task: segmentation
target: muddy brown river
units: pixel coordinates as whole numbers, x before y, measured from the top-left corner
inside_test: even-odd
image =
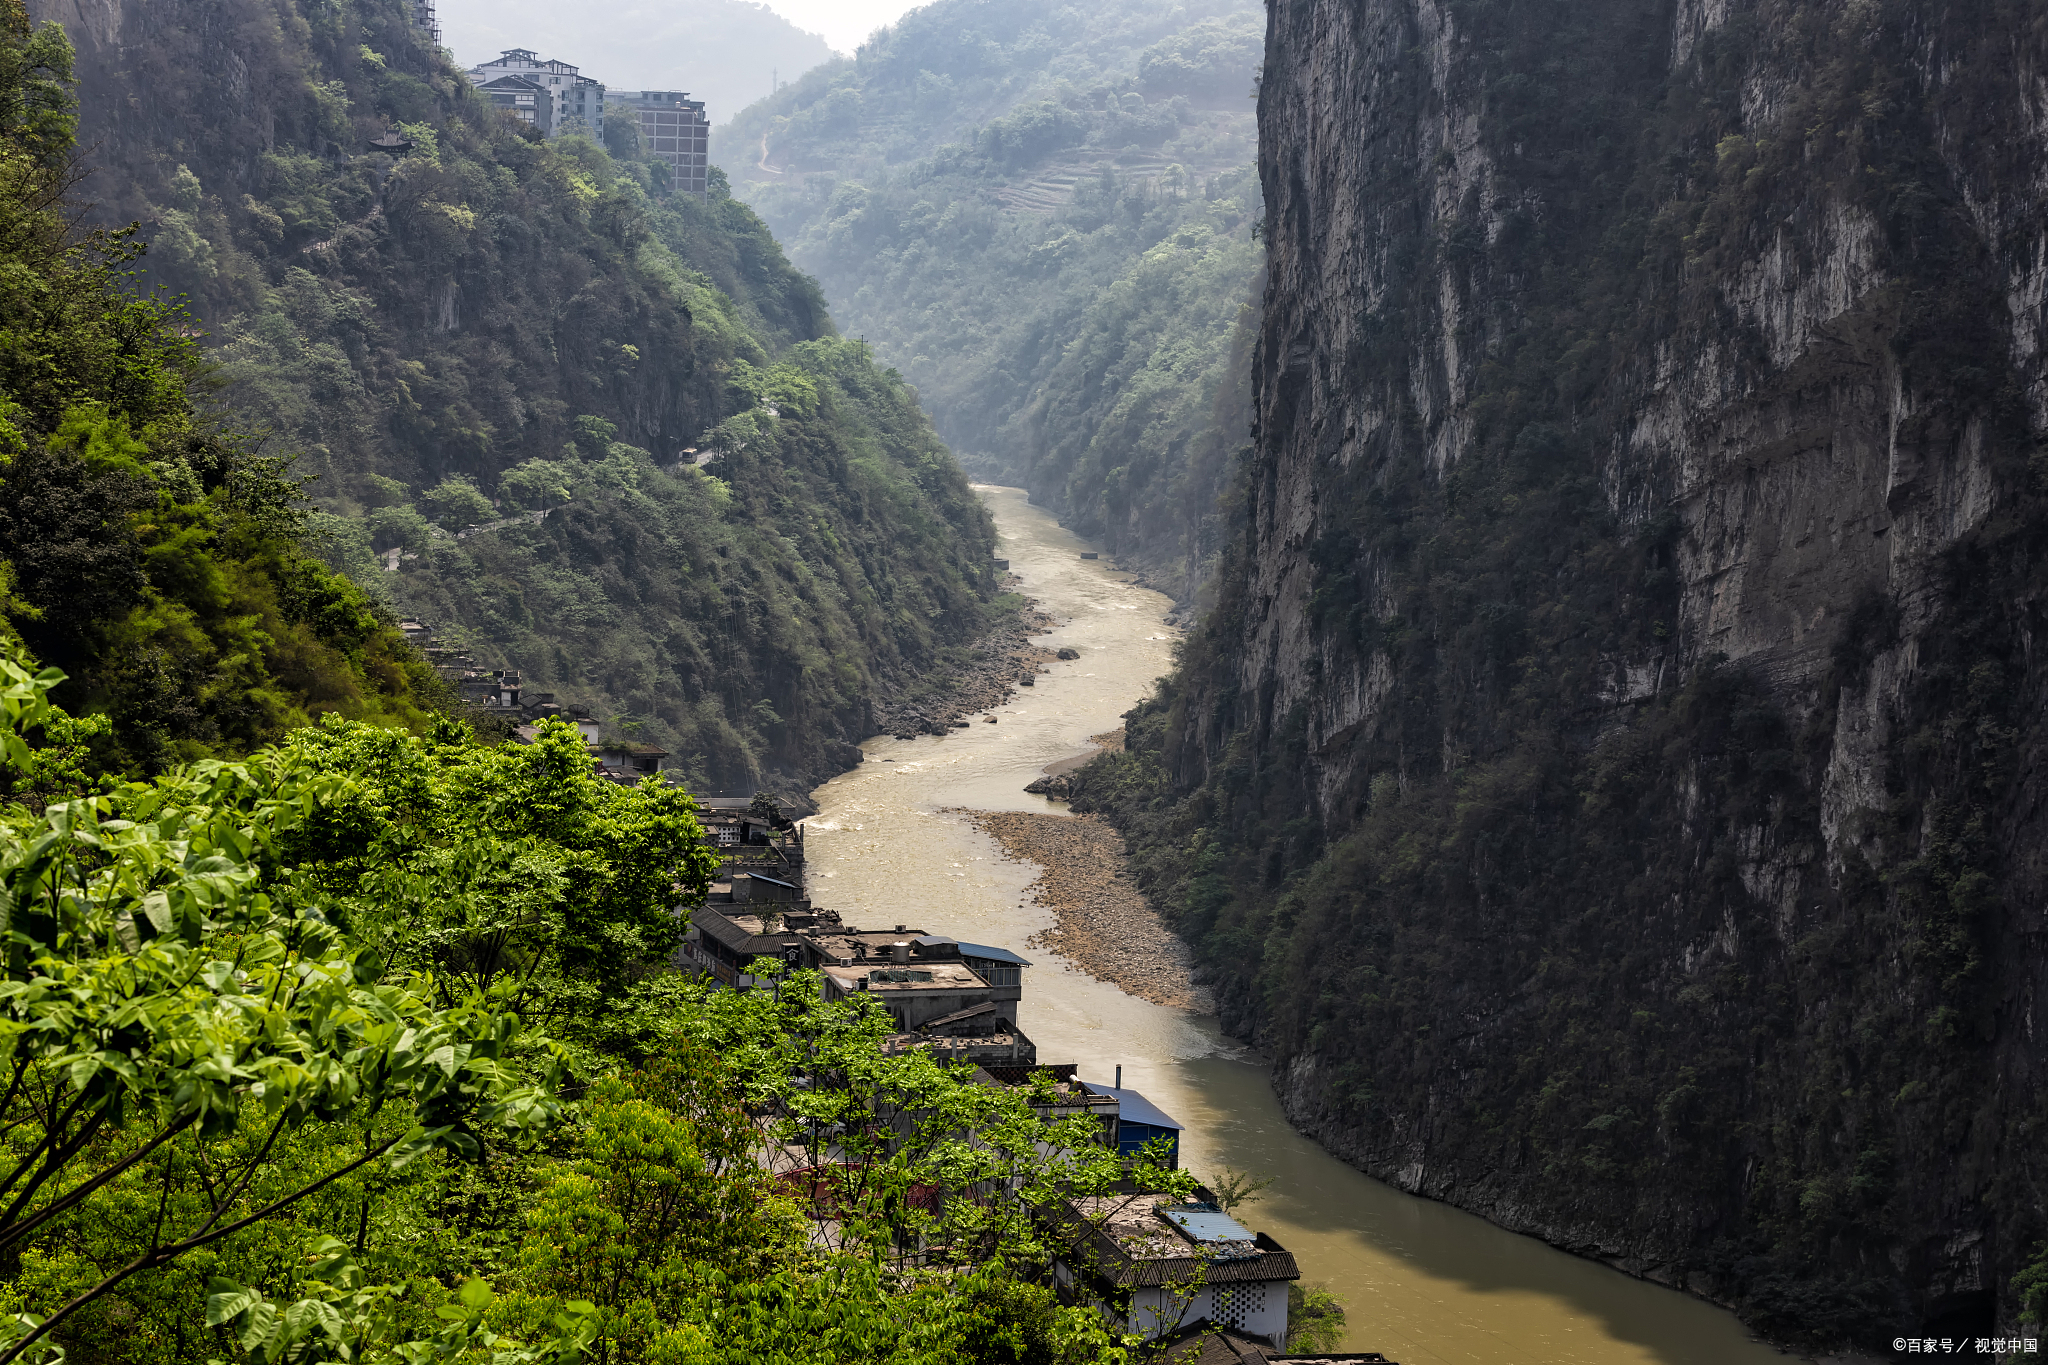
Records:
[[[1200,1175],[1228,1167],[1276,1177],[1262,1199],[1239,1210],[1242,1221],[1275,1237],[1299,1258],[1306,1280],[1327,1285],[1347,1306],[1347,1351],[1378,1351],[1403,1365],[1786,1365],[1793,1359],[1751,1338],[1734,1316],[1693,1298],[1627,1276],[1363,1176],[1290,1129],[1278,1108],[1261,1057],[1219,1034],[1215,1019],[1146,1003],[1077,971],[1028,941],[1051,920],[1026,892],[1038,870],[1010,860],[958,810],[1064,810],[1022,790],[1047,764],[1085,751],[1087,737],[1110,729],[1168,668],[1174,633],[1163,621],[1168,599],[1133,584],[1109,563],[1078,558],[1088,548],[1014,488],[979,489],[996,517],[1005,556],[1031,595],[1062,624],[1040,643],[1080,651],[1016,694],[993,725],[977,723],[944,737],[871,740],[862,766],[815,789],[820,814],[806,822],[811,896],[857,925],[908,925],[1016,950],[1032,960],[1018,1021],[1045,1062],[1078,1061],[1082,1078],[1109,1083],[1115,1071],[1183,1124],[1182,1162]]]

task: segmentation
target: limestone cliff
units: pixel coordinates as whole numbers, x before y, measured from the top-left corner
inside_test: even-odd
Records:
[[[1922,1324],[1988,1332],[2019,1317],[2011,1277],[2048,1236],[2048,1045],[2035,1018],[2048,993],[2043,757],[2048,289],[2048,4],[1884,0],[1274,0],[1260,105],[1269,266],[1244,530],[1212,616],[1162,699],[1133,716],[1132,742],[1166,769],[1150,787],[1136,766],[1093,773],[1096,803],[1122,813],[1154,880],[1219,976],[1227,1024],[1273,1049],[1287,1109],[1302,1126],[1366,1170],[1628,1268],[1734,1302],[1776,1335],[1838,1341]]]

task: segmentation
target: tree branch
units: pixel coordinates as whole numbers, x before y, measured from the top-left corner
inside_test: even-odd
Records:
[[[280,1211],[384,1154],[404,1137],[403,1130],[364,1155],[295,1192],[276,1201],[235,1222],[200,1233],[167,1246],[152,1248],[90,1289],[74,1297],[0,1355],[0,1365],[9,1365],[71,1315],[140,1272],[161,1267],[189,1251],[220,1239]]]
[[[0,1226],[0,1250],[22,1240],[52,1218],[76,1206],[100,1188],[132,1167],[152,1151],[196,1121],[197,1113],[187,1116],[166,1128],[130,1155],[59,1198],[31,1217],[19,1223]]]

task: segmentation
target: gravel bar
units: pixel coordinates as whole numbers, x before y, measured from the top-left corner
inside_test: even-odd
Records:
[[[1043,872],[1030,888],[1037,902],[1052,909],[1056,925],[1032,937],[1032,945],[1049,948],[1091,975],[1148,1002],[1199,1013],[1215,1012],[1210,989],[1189,983],[1195,964],[1190,948],[1170,931],[1127,873],[1124,841],[1114,827],[1100,817],[1035,813],[966,811],[974,824],[997,840],[1009,860],[1035,863]]]

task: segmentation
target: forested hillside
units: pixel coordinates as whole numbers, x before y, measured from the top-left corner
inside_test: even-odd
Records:
[[[1776,1338],[1885,1351],[1894,1335],[1991,1336],[2048,1318],[2048,927],[2044,906],[2043,546],[2048,543],[2048,319],[2039,285],[2048,199],[2038,80],[2048,65],[2048,10],[2039,4],[1545,3],[1277,0],[1259,106],[1270,276],[1256,354],[1256,442],[1219,600],[1163,694],[1132,714],[1128,748],[1084,773],[1080,805],[1112,810],[1136,843],[1146,882],[1209,965],[1228,1028],[1270,1049],[1289,1116],[1373,1174],[1629,1269],[1730,1302]]]
[[[52,0],[49,16],[70,19],[80,46],[81,136],[95,173],[82,185],[100,222],[141,222],[143,285],[184,294],[208,333],[202,354],[226,404],[313,498],[310,541],[396,612],[419,614],[486,664],[523,667],[528,687],[591,706],[619,734],[667,747],[693,782],[745,790],[772,772],[799,788],[841,766],[871,727],[868,700],[878,683],[930,665],[986,622],[994,591],[989,523],[905,386],[858,346],[837,341],[815,288],[789,266],[761,221],[716,186],[705,203],[664,198],[660,168],[582,141],[539,144],[487,105],[430,47],[399,0],[302,7],[235,0],[77,10]],[[390,131],[411,145],[393,154],[369,143]]]
[[[856,55],[824,66],[718,129],[715,151],[739,188],[824,289],[842,323],[902,370],[970,474],[1015,483],[1186,601],[1208,575],[1221,542],[1217,504],[1247,433],[1250,318],[1260,257],[1250,101],[1259,52],[1259,11],[1231,0],[1123,0],[1093,8],[939,0],[880,33]]]
[[[978,1083],[923,1051],[884,1054],[895,1021],[869,998],[825,1005],[815,975],[797,973],[783,991],[732,992],[662,969],[717,865],[684,792],[658,782],[627,789],[595,776],[575,728],[548,720],[532,745],[485,746],[445,719],[426,737],[333,717],[241,762],[198,765],[102,791],[48,761],[75,724],[7,641],[0,645],[0,894],[11,909],[7,989],[0,1002],[8,1049],[0,1214],[0,1362],[297,1365],[548,1365],[669,1360],[719,1365],[1092,1365],[1129,1359],[1097,1310],[1058,1302],[1035,1209],[1059,1195],[1100,1195],[1133,1172],[1086,1115],[1045,1122],[1018,1091]],[[1193,1178],[1146,1164],[1135,1177],[1185,1198]],[[931,1189],[1003,1193],[938,1200]]]
[[[0,11],[0,383],[0,641],[26,645],[38,662],[68,675],[57,696],[80,717],[52,738],[51,769],[156,770],[181,761],[244,751],[325,713],[417,725],[441,698],[438,681],[362,593],[300,550],[301,513],[285,467],[230,416],[205,404],[211,373],[187,312],[127,287],[141,244],[129,234],[71,230],[65,196],[76,177],[69,46],[55,28],[31,36],[18,2]]]

